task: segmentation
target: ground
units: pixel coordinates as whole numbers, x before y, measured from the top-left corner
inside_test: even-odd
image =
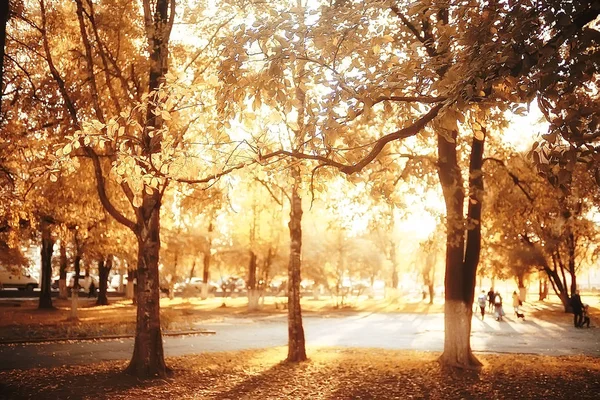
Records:
[[[477,355],[484,365],[481,371],[461,371],[442,369],[436,361],[439,353],[364,349],[308,348],[309,361],[301,364],[282,363],[287,349],[280,347],[263,350],[207,354],[166,359],[173,371],[170,378],[163,380],[139,381],[122,373],[126,362],[107,362],[85,366],[68,366],[50,369],[20,370],[0,372],[0,399],[139,399],[422,399],[597,399],[600,392],[600,365],[594,357],[558,357],[523,355]]]
[[[0,399],[104,399],[178,399],[388,399],[392,398],[461,399],[591,399],[600,397],[600,329],[573,329],[571,314],[565,314],[556,301],[527,303],[525,307],[526,322],[508,314],[505,322],[496,322],[493,318],[473,319],[472,345],[484,366],[480,372],[443,370],[436,361],[443,342],[443,318],[441,304],[363,301],[346,308],[334,308],[329,300],[304,300],[309,362],[300,364],[285,364],[286,310],[274,308],[276,299],[270,298],[261,312],[247,313],[244,299],[227,299],[227,307],[221,307],[222,299],[203,300],[162,299],[162,313],[167,330],[206,327],[216,330],[216,335],[165,338],[166,361],[173,373],[167,380],[138,381],[121,373],[131,352],[132,339],[0,345]],[[95,307],[82,298],[79,322],[68,321],[68,302],[56,302],[57,311],[37,311],[33,301],[19,301],[20,307],[0,306],[0,340],[10,340],[26,337],[77,337],[130,331],[136,310],[126,301],[118,301],[107,307]],[[592,325],[598,324],[598,297],[588,297],[586,302],[592,305]]]

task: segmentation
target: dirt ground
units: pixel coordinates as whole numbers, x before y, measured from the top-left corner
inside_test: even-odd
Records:
[[[19,307],[9,306],[12,302],[0,307],[0,341],[23,339],[81,338],[117,334],[132,334],[135,330],[136,307],[128,300],[117,300],[106,306],[95,306],[93,299],[80,299],[77,322],[70,320],[70,300],[54,300],[55,310],[38,310],[36,301],[31,300],[18,302]],[[218,321],[225,317],[245,317],[256,315],[286,314],[287,310],[282,307],[286,298],[266,296],[261,310],[251,312],[247,311],[247,298],[212,298],[204,300],[197,298],[189,298],[161,299],[161,323],[164,331],[175,331],[191,329],[198,321]],[[392,301],[381,299],[353,298],[343,307],[336,306],[335,300],[327,297],[315,300],[311,297],[302,298],[303,315],[331,315],[362,312],[434,314],[443,312],[443,303],[439,302],[432,304],[416,301]],[[525,304],[524,309],[528,316],[552,322],[569,322],[572,318],[572,314],[565,314],[559,302],[555,299],[543,302],[534,301]],[[592,325],[600,321],[599,300],[597,296],[583,296],[591,305]]]
[[[377,350],[366,349],[308,348],[309,361],[298,364],[285,364],[286,348],[274,349],[198,355],[166,359],[172,372],[168,379],[143,381],[122,374],[126,362],[107,362],[85,366],[67,366],[51,369],[17,370],[0,372],[0,399],[211,399],[597,399],[600,393],[600,365],[595,358],[579,356],[575,357],[557,357],[522,355],[502,355],[478,354],[484,365],[480,371],[460,371],[441,368],[436,360],[440,354],[425,352]]]

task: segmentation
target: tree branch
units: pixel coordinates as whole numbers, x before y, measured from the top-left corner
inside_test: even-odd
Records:
[[[534,203],[534,200],[527,190],[522,184],[518,176],[511,172],[502,160],[495,158],[491,157],[483,158],[483,165],[487,161],[491,161],[503,167],[513,181],[513,182],[523,193],[526,196],[530,203]]]
[[[332,166],[344,173],[348,175],[361,171],[367,165],[377,157],[389,142],[396,140],[404,139],[415,135],[419,132],[431,121],[436,117],[444,104],[438,104],[413,124],[408,127],[399,130],[386,135],[377,140],[369,153],[361,160],[354,164],[344,164],[333,160],[324,156],[307,154],[296,151],[279,150],[263,155],[259,154],[259,162],[273,157],[282,156],[288,156],[300,159],[304,159],[318,161],[324,165]]]

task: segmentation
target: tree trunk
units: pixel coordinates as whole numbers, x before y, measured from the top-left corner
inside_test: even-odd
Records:
[[[41,279],[40,286],[41,290],[38,308],[41,309],[50,309],[54,308],[52,303],[51,294],[52,261],[52,259],[54,242],[51,235],[51,229],[50,231],[51,224],[43,219],[42,218],[40,225],[42,238],[41,255]]]
[[[9,18],[10,6],[10,2],[7,0],[3,0],[0,5],[0,111],[1,113],[2,96],[4,92],[3,78],[4,64],[5,47],[6,39],[6,31],[7,23]]]
[[[75,256],[74,263],[74,280],[73,285],[71,289],[72,292],[78,292],[79,290],[79,277],[81,270],[81,254],[79,249],[77,249],[77,252]]]
[[[160,194],[155,189],[151,195],[145,193],[143,203],[139,210],[138,222],[139,230],[137,235],[138,243],[137,294],[137,309],[136,332],[133,355],[126,372],[140,378],[157,377],[166,377],[167,369],[164,360],[164,356],[160,323],[159,273],[158,268],[160,245]]]
[[[539,301],[543,301],[547,298],[548,292],[548,283],[546,278],[544,278],[540,277],[539,284]]]
[[[428,286],[429,296],[429,304],[432,305],[434,301],[434,296],[435,294],[434,285],[432,281]]]
[[[394,241],[390,241],[390,260],[392,264],[392,273],[391,278],[392,286],[393,290],[398,288],[399,280],[397,268],[396,248],[395,243]]]
[[[78,320],[78,294],[79,294],[77,290],[73,290],[71,294],[71,304],[70,315],[69,319],[72,320]]]
[[[127,276],[128,280],[126,286],[126,297],[129,299],[135,299],[135,287],[134,283],[135,275],[135,271],[131,269],[127,269]]]
[[[445,302],[444,312],[445,330],[444,351],[439,360],[444,365],[463,368],[474,368],[482,365],[473,355],[470,344],[472,309],[476,279],[476,270],[479,259],[480,243],[481,199],[482,192],[481,167],[483,151],[483,141],[473,139],[470,164],[470,198],[467,222],[464,217],[463,206],[465,197],[462,176],[458,161],[456,146],[457,132],[453,131],[451,140],[447,140],[443,135],[438,134],[438,174],[442,188],[446,207],[446,224],[447,232],[446,247]],[[467,236],[465,244],[465,222],[467,230]]]
[[[257,256],[255,252],[251,250],[250,252],[249,269],[249,273],[247,289],[248,303],[248,311],[256,311],[259,307],[260,292],[257,288],[256,274],[257,272]]]
[[[301,183],[300,171],[298,166],[292,166],[292,176],[294,181],[291,193],[291,205],[289,226],[290,236],[290,257],[288,267],[288,352],[287,361],[292,362],[298,362],[306,360],[305,339],[301,313],[300,298],[301,266],[302,236],[302,200],[299,193],[299,187]]]
[[[113,256],[109,254],[106,258],[106,262],[103,258],[98,261],[99,281],[99,287],[98,298],[96,304],[100,306],[109,304],[107,297],[108,280],[108,276],[112,268],[113,260]]]
[[[203,256],[203,283],[208,284],[210,277],[210,271],[212,243],[212,235],[214,228],[212,220],[209,222],[208,233],[208,239],[207,248]]]
[[[59,299],[67,299],[68,295],[67,294],[66,277],[68,265],[68,261],[66,251],[66,244],[64,240],[65,239],[61,239],[60,244],[60,258],[59,281]]]

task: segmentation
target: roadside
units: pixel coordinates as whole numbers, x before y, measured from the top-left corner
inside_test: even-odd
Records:
[[[54,300],[55,310],[38,310],[36,300],[10,300],[12,307],[0,307],[0,342],[27,341],[100,338],[107,336],[131,336],[135,331],[136,308],[130,300],[112,299],[109,306],[95,306],[95,298],[80,297],[78,309],[78,321],[70,320],[70,300]],[[222,321],[226,318],[236,318],[240,320],[258,320],[280,316],[284,319],[288,312],[283,306],[286,298],[270,296],[266,296],[261,310],[248,312],[246,297],[230,298],[211,298],[204,300],[197,298],[189,298],[161,299],[161,324],[165,332],[195,331],[203,328],[203,325]],[[343,307],[336,307],[335,300],[327,297],[315,300],[311,297],[304,297],[302,301],[303,315],[308,316],[319,316],[325,318],[356,315],[366,313],[436,315],[443,313],[443,303],[437,301],[432,305],[417,301],[389,301],[381,299],[353,298]],[[567,325],[572,319],[572,315],[564,313],[560,304],[556,301],[526,303],[523,309],[527,319],[533,318],[542,321]],[[600,321],[600,314],[596,300],[591,309],[592,325],[598,325]]]

